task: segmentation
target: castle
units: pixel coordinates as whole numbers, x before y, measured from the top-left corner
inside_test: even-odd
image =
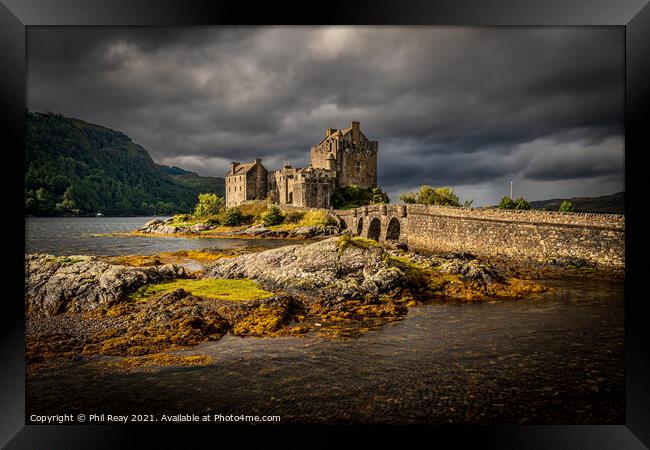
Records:
[[[351,122],[350,127],[340,130],[328,128],[322,141],[311,149],[311,160],[308,168],[294,168],[287,164],[281,170],[269,171],[262,165],[261,158],[246,164],[231,162],[231,169],[225,177],[226,207],[236,206],[246,201],[268,198],[275,203],[305,207],[330,208],[331,198],[335,189],[353,185],[363,188],[377,187],[377,162],[378,142],[369,140],[361,131],[359,122]]]

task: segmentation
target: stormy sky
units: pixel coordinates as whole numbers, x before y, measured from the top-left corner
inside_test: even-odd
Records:
[[[269,171],[285,162],[301,167],[308,164],[310,147],[321,140],[327,127],[344,128],[355,119],[368,138],[379,141],[378,182],[396,202],[400,194],[425,185],[453,187],[462,199],[474,199],[474,206],[493,204],[509,192],[509,175],[514,174],[514,195],[530,200],[615,193],[624,189],[623,102],[624,35],[621,27],[545,28],[415,27],[250,27],[126,28],[28,28],[28,109],[35,111],[53,111],[122,131],[148,150],[156,162],[186,168],[202,175],[223,176],[232,161],[248,161],[260,156]]]

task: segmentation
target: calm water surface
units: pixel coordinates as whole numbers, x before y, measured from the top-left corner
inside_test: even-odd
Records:
[[[538,298],[482,304],[431,304],[410,309],[408,317],[351,340],[331,340],[314,334],[304,337],[260,338],[227,336],[180,353],[210,355],[215,360],[210,366],[195,368],[160,368],[151,372],[125,373],[104,369],[87,362],[75,362],[27,380],[27,412],[43,414],[48,412],[173,414],[177,413],[266,414],[280,415],[283,422],[318,423],[564,423],[624,423],[624,295],[622,282],[566,280],[545,282],[553,291]],[[50,220],[62,243],[59,250],[48,240],[32,236],[31,248],[56,253],[80,253],[82,248],[93,248],[95,253],[122,252],[134,253],[132,245],[139,245],[137,252],[158,251],[169,242],[167,249],[196,248],[198,239],[161,240],[147,244],[131,240],[148,238],[91,238],[80,235],[105,226],[108,233],[122,225],[129,231],[149,218],[131,219],[39,219],[27,227],[35,232]],[[224,240],[214,238],[204,245],[222,244]]]
[[[262,246],[271,248],[298,242],[275,239],[241,239],[170,237],[110,236],[106,234],[133,231],[152,219],[162,217],[71,217],[69,218],[29,218],[25,219],[26,241],[26,253],[40,252],[61,255],[70,255],[74,254],[111,256],[125,254],[150,254],[182,250],[210,248],[236,248],[250,246]]]

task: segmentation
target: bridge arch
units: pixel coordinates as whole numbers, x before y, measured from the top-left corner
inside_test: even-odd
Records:
[[[387,227],[386,234],[386,241],[398,241],[400,236],[400,223],[397,218],[393,217],[389,222]]]
[[[381,222],[379,218],[373,218],[370,222],[368,228],[367,237],[376,241],[380,241],[381,227]]]
[[[363,217],[359,218],[358,225],[357,224],[356,234],[360,236],[361,234],[362,236],[363,228]]]

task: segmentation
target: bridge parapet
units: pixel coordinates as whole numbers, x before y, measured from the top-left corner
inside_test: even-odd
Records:
[[[394,241],[407,244],[410,249],[432,252],[452,252],[465,251],[484,256],[502,255],[517,258],[530,258],[542,260],[547,258],[568,256],[586,259],[605,266],[624,268],[625,232],[625,216],[615,214],[573,213],[533,210],[502,210],[494,208],[471,208],[428,205],[400,204],[390,205],[371,205],[347,211],[334,211],[347,225],[354,234],[375,239],[381,242]]]

